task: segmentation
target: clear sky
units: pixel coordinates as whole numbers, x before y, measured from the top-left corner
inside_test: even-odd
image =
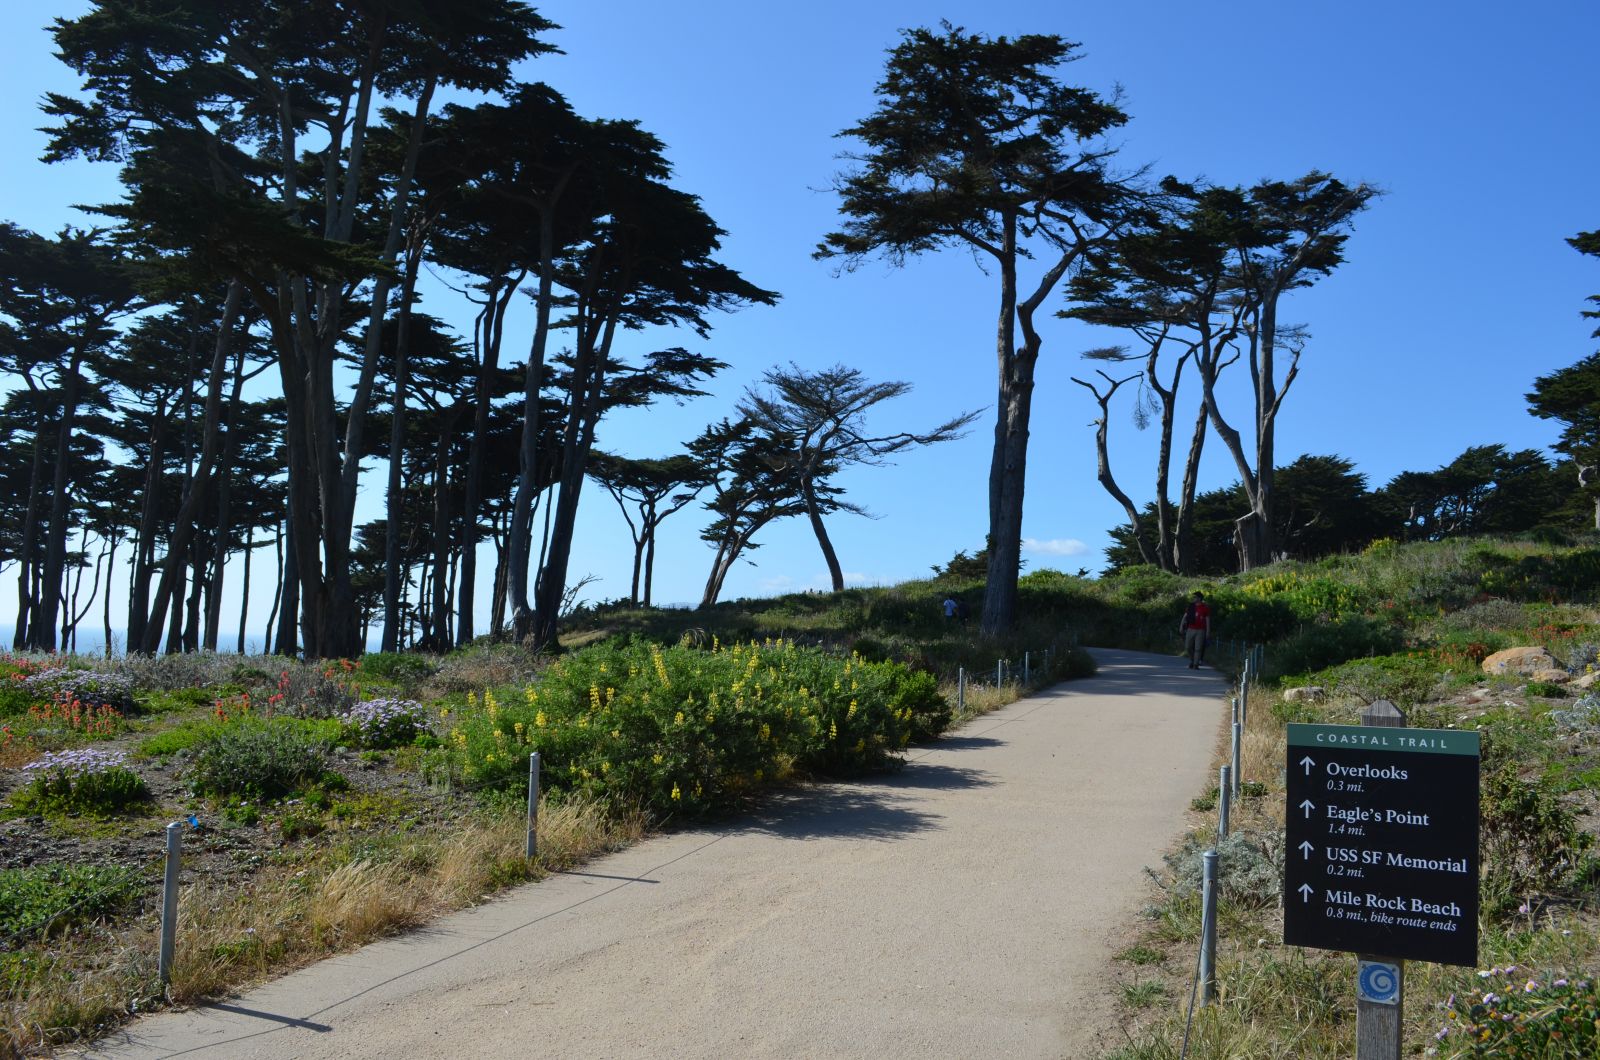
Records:
[[[906,379],[915,392],[880,409],[884,430],[925,427],[971,407],[988,410],[972,436],[840,479],[878,518],[835,517],[831,531],[851,580],[881,584],[926,575],[931,564],[982,546],[994,378],[995,284],[970,257],[949,251],[896,270],[877,263],[841,277],[809,252],[838,222],[830,179],[840,166],[836,133],[870,111],[885,52],[901,29],[947,19],[984,34],[1058,33],[1083,45],[1065,77],[1104,92],[1121,85],[1132,120],[1118,135],[1125,164],[1228,184],[1298,176],[1315,167],[1387,192],[1357,223],[1344,268],[1286,303],[1284,318],[1308,324],[1312,337],[1279,426],[1280,463],[1306,452],[1346,456],[1377,486],[1401,470],[1435,468],[1474,444],[1546,447],[1555,428],[1528,416],[1523,396],[1536,376],[1571,363],[1596,348],[1578,311],[1600,287],[1600,268],[1565,245],[1565,236],[1600,226],[1600,66],[1592,61],[1600,8],[1584,1],[1291,4],[1275,2],[1092,4],[1054,2],[765,4],[555,0],[537,7],[562,27],[552,38],[566,53],[526,64],[524,78],[549,81],[588,117],[636,118],[666,141],[679,186],[699,195],[727,233],[723,259],[784,300],[719,319],[703,349],[735,366],[714,383],[715,396],[602,423],[600,446],[638,456],[664,455],[731,408],[741,389],[774,363],[853,364],[873,379]],[[1078,353],[1116,339],[1080,325],[1047,320],[1035,403],[1025,523],[1029,567],[1096,568],[1120,511],[1094,480],[1092,399],[1068,379],[1086,368]],[[80,219],[70,206],[116,195],[112,166],[42,166],[35,101],[45,90],[75,87],[39,26],[84,4],[6,4],[0,11],[0,81],[13,105],[0,114],[0,216],[43,231]],[[756,552],[728,578],[726,597],[825,586],[825,564],[800,519],[765,531]],[[629,564],[626,530],[611,499],[588,486],[571,574],[600,576],[589,596],[626,595]],[[697,536],[704,514],[688,508],[665,523],[658,562],[657,601],[697,601],[712,555]],[[1113,413],[1112,456],[1123,487],[1142,502],[1151,496],[1153,436],[1135,431],[1126,403]],[[428,310],[470,328],[470,310],[442,285],[427,291]],[[1220,445],[1210,445],[1201,486],[1222,486],[1237,478]],[[637,345],[697,345],[692,335],[653,334]],[[1242,392],[1229,391],[1235,423],[1248,425]],[[507,345],[526,347],[525,313]],[[368,503],[379,500],[379,475],[370,476]]]

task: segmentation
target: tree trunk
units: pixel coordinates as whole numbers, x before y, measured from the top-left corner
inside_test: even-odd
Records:
[[[206,580],[207,551],[204,538],[197,536],[191,547],[192,583],[187,605],[186,626],[183,641],[183,650],[192,653],[199,650],[202,619],[202,603],[204,594],[207,590]]]
[[[458,408],[454,407],[441,413],[440,433],[436,443],[434,477],[432,604],[429,639],[423,649],[443,654],[450,649],[447,633],[448,599],[448,581],[447,569],[452,543],[449,527],[450,510],[449,499],[449,457],[453,442]]]
[[[39,507],[44,465],[43,446],[44,425],[41,419],[35,434],[27,504],[21,542],[19,549],[18,598],[18,611],[14,630],[13,649],[19,651],[24,650],[29,644],[29,621],[35,608],[35,598],[33,573],[40,529]]]
[[[86,325],[84,338],[73,350],[61,388],[62,404],[58,426],[50,510],[46,527],[46,548],[42,577],[36,593],[37,609],[29,631],[29,643],[34,650],[55,651],[55,627],[62,590],[66,552],[67,518],[69,507],[69,472],[71,464],[71,443],[82,381],[81,369],[89,332],[99,327]]]
[[[297,636],[297,624],[299,612],[300,580],[298,569],[299,550],[296,538],[298,533],[293,515],[291,501],[291,510],[285,522],[284,550],[280,569],[281,575],[276,603],[281,603],[277,616],[278,623],[274,640],[273,651],[280,656],[291,657],[298,655]]]
[[[236,653],[242,656],[246,653],[246,632],[248,616],[252,558],[255,545],[253,537],[254,525],[247,526],[242,575],[240,616],[239,614]]]
[[[829,571],[832,589],[836,593],[844,590],[844,578],[841,566],[824,525],[814,487],[814,483],[810,475],[805,475],[802,481],[802,497],[808,518]]]
[[[515,640],[523,644],[534,632],[534,610],[529,598],[529,565],[532,537],[533,500],[539,490],[538,469],[540,418],[540,402],[554,282],[554,202],[540,212],[539,235],[539,280],[536,301],[536,321],[525,375],[522,435],[519,453],[519,474],[513,504],[513,514],[509,545],[511,552],[508,578]]]
[[[106,658],[111,658],[113,654],[111,620],[111,602],[112,598],[111,585],[116,559],[116,553],[120,538],[114,527],[110,540],[110,549],[107,566],[106,591],[103,601],[102,619],[103,623],[103,652]]]
[[[1184,468],[1174,534],[1174,562],[1177,572],[1192,575],[1196,570],[1192,547],[1193,502],[1197,491],[1198,472],[1206,435],[1207,419],[1206,409],[1203,402],[1197,415]]]
[[[202,448],[198,464],[188,484],[169,542],[165,566],[153,602],[140,651],[152,653],[156,650],[155,631],[159,630],[169,606],[176,610],[176,601],[181,600],[177,586],[192,543],[196,537],[210,479],[217,461],[221,435],[222,393],[235,322],[238,316],[243,290],[241,283],[230,283],[219,325],[211,364],[204,415]]]
[[[497,298],[491,289],[482,330],[484,347],[483,359],[475,380],[473,421],[469,444],[461,529],[459,614],[456,642],[463,645],[473,639],[477,548],[480,538],[478,514],[480,508],[483,452],[487,439],[493,397],[494,379],[497,374],[506,312],[511,298],[527,274],[525,269],[507,285],[503,295]]]
[[[386,501],[384,627],[380,647],[384,653],[398,651],[401,619],[400,614],[401,582],[405,567],[401,561],[401,529],[404,516],[404,495],[403,472],[405,444],[406,399],[409,371],[409,335],[416,279],[422,256],[422,242],[414,239],[407,251],[399,319],[397,323],[393,387],[391,395],[392,416]]]

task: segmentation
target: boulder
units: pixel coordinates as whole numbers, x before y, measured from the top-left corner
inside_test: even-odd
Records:
[[[1529,675],[1530,680],[1556,684],[1567,684],[1573,677],[1565,670],[1553,668],[1535,670]]]
[[[1591,671],[1577,677],[1571,682],[1573,687],[1580,689],[1587,690],[1591,689],[1597,682],[1600,682],[1600,672]]]
[[[1287,702],[1318,702],[1326,697],[1326,689],[1321,686],[1304,686],[1284,690],[1282,698]]]
[[[1537,670],[1554,669],[1558,668],[1556,661],[1545,649],[1535,646],[1510,648],[1491,654],[1483,660],[1482,671],[1488,674],[1515,674],[1528,675]]]

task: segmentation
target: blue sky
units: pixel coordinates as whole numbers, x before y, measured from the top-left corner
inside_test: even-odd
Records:
[[[555,1],[538,8],[563,28],[551,38],[567,53],[530,62],[522,76],[551,82],[586,116],[636,118],[666,141],[679,186],[698,194],[728,234],[723,258],[756,283],[783,293],[781,304],[723,317],[703,349],[733,365],[704,400],[620,417],[602,426],[601,446],[639,456],[665,454],[731,408],[741,389],[774,363],[852,364],[874,379],[907,379],[915,392],[881,409],[884,430],[921,427],[993,402],[995,282],[959,252],[930,256],[899,270],[877,263],[840,277],[809,253],[838,220],[829,181],[840,166],[836,133],[869,112],[885,54],[901,29],[945,19],[986,34],[1058,33],[1084,46],[1065,77],[1104,92],[1121,85],[1132,121],[1118,135],[1125,164],[1225,183],[1294,177],[1316,167],[1387,192],[1359,221],[1343,269],[1285,304],[1285,318],[1306,323],[1313,335],[1279,426],[1281,463],[1303,452],[1343,454],[1379,485],[1400,470],[1434,468],[1474,443],[1543,448],[1556,432],[1527,415],[1523,396],[1535,376],[1573,362],[1596,347],[1578,310],[1600,287],[1600,269],[1565,245],[1565,236],[1600,226],[1599,68],[1591,61],[1600,9],[1589,3],[1141,3],[761,4]],[[840,482],[878,518],[837,518],[831,529],[845,569],[861,583],[898,582],[983,542],[990,417],[966,439],[845,475]],[[1078,352],[1114,339],[1074,323],[1047,321],[1031,443],[1025,536],[1036,543],[1029,565],[1099,569],[1107,532],[1121,513],[1094,480],[1091,398],[1068,378],[1085,370]],[[70,206],[116,195],[111,166],[38,164],[40,115],[26,105],[48,89],[71,90],[72,74],[53,60],[39,24],[82,4],[4,5],[1,80],[13,105],[0,115],[0,216],[45,231],[79,219]],[[726,596],[823,586],[826,570],[803,520],[767,530],[756,553],[729,578]],[[587,489],[572,575],[598,574],[591,596],[625,595],[629,558],[625,526],[609,497]],[[665,524],[656,580],[658,601],[697,600],[711,561],[695,508]],[[1125,404],[1112,421],[1113,460],[1123,486],[1140,501],[1150,498],[1154,437],[1136,432]],[[469,328],[471,310],[441,285],[427,291],[428,310]],[[1219,444],[1210,445],[1202,486],[1223,486],[1236,477]],[[642,335],[639,344],[693,344],[693,335]],[[1245,427],[1244,395],[1233,388],[1227,400]],[[525,313],[507,345],[526,343]]]

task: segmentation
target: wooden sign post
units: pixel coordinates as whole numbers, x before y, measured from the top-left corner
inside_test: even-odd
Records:
[[[1476,732],[1406,728],[1400,710],[1381,700],[1362,713],[1363,726],[1290,724],[1288,732],[1284,943],[1361,954],[1358,977],[1358,1060],[1398,1060],[1403,1010],[1404,960],[1420,960],[1471,966],[1477,962],[1479,738]]]

